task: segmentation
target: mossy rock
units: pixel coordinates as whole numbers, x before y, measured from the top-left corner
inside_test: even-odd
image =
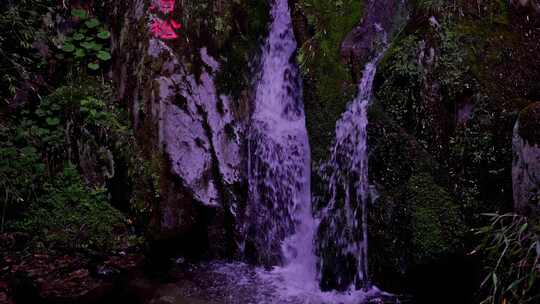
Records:
[[[420,263],[432,260],[453,252],[457,249],[460,239],[464,232],[459,207],[447,191],[435,183],[432,177],[426,174],[419,174],[412,177],[409,181],[407,187],[409,197],[409,201],[412,208],[411,213],[412,219],[411,221],[413,234],[412,237],[412,244],[415,249],[413,253],[413,257],[415,261]]]
[[[526,107],[524,110],[522,110],[519,116],[519,134],[525,141],[531,145],[536,145],[540,144],[540,102],[535,102]]]
[[[436,183],[433,177],[428,173],[416,173],[404,184],[391,189],[381,191],[380,196],[376,203],[370,207],[369,224],[369,238],[370,246],[369,259],[370,275],[374,281],[387,288],[399,290],[402,282],[407,279],[411,272],[423,265],[437,265],[447,258],[461,252],[461,245],[464,239],[466,229],[463,223],[461,211],[457,203],[446,189]]]

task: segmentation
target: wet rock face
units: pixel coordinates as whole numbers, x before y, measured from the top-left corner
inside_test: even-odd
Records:
[[[124,18],[124,22],[117,25],[113,38],[113,50],[118,61],[115,65],[116,75],[121,100],[125,101],[129,106],[139,143],[149,159],[160,158],[157,189],[159,196],[154,207],[153,223],[156,238],[173,238],[203,233],[206,245],[222,246],[225,239],[232,240],[234,232],[231,214],[238,208],[239,194],[243,180],[243,169],[244,162],[242,136],[244,127],[243,118],[232,104],[239,106],[230,97],[218,93],[214,79],[220,69],[220,63],[210,55],[204,46],[193,52],[183,44],[190,43],[176,39],[163,39],[150,32],[153,14],[144,1],[132,0],[130,5],[118,4],[114,11],[118,18]],[[222,235],[219,230],[223,230],[227,237]]]
[[[341,46],[341,57],[345,62],[353,65],[356,70],[361,69],[366,60],[379,51],[384,43],[381,39],[389,39],[386,34],[380,35],[385,32],[390,37],[393,31],[401,25],[406,20],[407,12],[405,2],[398,0],[370,0],[366,1],[364,11],[366,12],[360,24],[353,29],[345,38]]]
[[[535,216],[540,216],[540,133],[540,102],[536,102],[526,108],[522,112],[514,129],[513,148],[514,157],[512,170],[514,198],[514,204],[516,211],[526,215]]]

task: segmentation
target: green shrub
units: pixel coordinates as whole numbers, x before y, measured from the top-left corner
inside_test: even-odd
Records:
[[[27,146],[19,147],[11,141],[14,134],[13,130],[5,126],[0,126],[0,141],[3,143],[0,147],[0,200],[2,204],[0,208],[2,208],[1,214],[0,233],[4,233],[7,216],[11,214],[14,210],[23,209],[28,203],[34,199],[41,183],[42,183],[45,166],[41,161],[38,151],[33,146]]]
[[[42,98],[39,104],[32,108],[28,108],[8,119],[0,129],[0,140],[4,141],[0,149],[0,185],[3,191],[2,218],[2,229],[28,232],[52,244],[70,248],[88,248],[103,249],[115,244],[114,229],[123,227],[122,215],[110,205],[110,197],[93,176],[110,176],[114,171],[114,152],[122,150],[133,137],[127,126],[121,122],[125,120],[122,111],[103,100],[111,100],[109,87],[89,81],[60,87],[48,96]]]
[[[48,242],[57,246],[75,249],[98,249],[103,250],[111,247],[120,241],[118,232],[124,229],[123,217],[120,212],[111,206],[106,193],[105,189],[92,189],[87,187],[75,167],[71,164],[66,164],[62,173],[43,185],[43,193],[31,204],[22,221],[17,222],[14,226],[16,230],[30,233],[40,237]]]

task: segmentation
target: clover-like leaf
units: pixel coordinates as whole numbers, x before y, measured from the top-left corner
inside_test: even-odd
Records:
[[[21,149],[21,152],[26,155],[36,154],[38,152],[36,148],[31,146],[26,146]]]
[[[46,119],[46,123],[50,126],[56,126],[60,124],[60,119],[57,117],[49,117]]]
[[[109,31],[105,30],[104,31],[100,31],[97,35],[98,38],[103,39],[108,39],[110,36],[111,35]]]
[[[75,51],[75,46],[73,44],[69,43],[65,43],[62,48],[63,51],[67,52],[71,52]]]
[[[82,19],[86,19],[87,17],[87,12],[85,10],[79,9],[74,9],[71,11],[71,15],[75,17],[81,18]]]
[[[106,51],[100,50],[102,51],[98,51],[98,53],[96,55],[100,60],[107,61],[111,59],[112,57],[110,53]]]
[[[86,36],[84,34],[80,33],[76,33],[73,35],[73,39],[79,41],[85,39]]]
[[[75,57],[78,58],[82,58],[86,56],[86,52],[83,50],[85,49],[77,48],[74,54]]]
[[[91,19],[85,22],[85,25],[89,28],[94,28],[101,24],[100,23],[98,19],[94,18]]]
[[[84,41],[86,42],[82,42],[81,45],[84,49],[91,50],[94,48],[94,44],[96,43],[88,42]]]
[[[99,69],[100,67],[99,63],[89,63],[88,66],[89,69],[94,70],[94,71]]]
[[[92,42],[92,50],[97,51],[101,50],[103,47],[103,45],[99,43],[93,42],[92,40],[91,44]]]

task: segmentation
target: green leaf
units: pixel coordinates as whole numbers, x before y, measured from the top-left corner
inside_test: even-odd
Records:
[[[71,11],[71,15],[75,17],[82,18],[80,19],[85,19],[87,18],[87,14],[85,10],[79,9],[74,9]]]
[[[50,126],[56,126],[60,124],[60,119],[56,117],[49,117],[46,119],[46,123]]]
[[[73,52],[75,50],[75,46],[73,44],[69,43],[65,43],[62,48],[63,51],[68,52]]]
[[[100,67],[101,66],[97,63],[90,63],[88,64],[88,68],[90,68],[91,70],[95,70],[94,71],[99,69]]]
[[[23,148],[22,147],[21,151],[23,154],[28,155],[36,154],[37,152],[37,151],[34,147],[30,146],[27,146]]]
[[[81,46],[86,49],[88,50],[92,50],[94,48],[94,44],[96,43],[88,42],[85,42],[81,43]]]
[[[73,39],[79,41],[85,39],[85,35],[81,33],[75,33],[73,37]]]
[[[82,58],[86,56],[86,52],[83,50],[85,49],[77,48],[74,55],[75,55],[76,58]]]
[[[44,164],[38,163],[39,164],[35,164],[34,167],[36,172],[40,173],[44,172],[46,168]]]
[[[36,115],[40,117],[41,117],[45,116],[45,112],[41,109],[37,109],[35,112]]]
[[[89,28],[94,28],[101,24],[100,23],[98,19],[94,18],[91,19],[85,22],[85,25]]]
[[[98,51],[102,49],[103,47],[103,45],[99,43],[93,42],[91,43],[93,43],[92,48],[93,50]]]
[[[98,53],[96,55],[100,60],[107,61],[111,59],[112,58],[110,53],[106,51],[98,51]]]
[[[104,31],[100,31],[97,35],[98,38],[103,39],[108,39],[110,36],[110,32],[105,30]]]

